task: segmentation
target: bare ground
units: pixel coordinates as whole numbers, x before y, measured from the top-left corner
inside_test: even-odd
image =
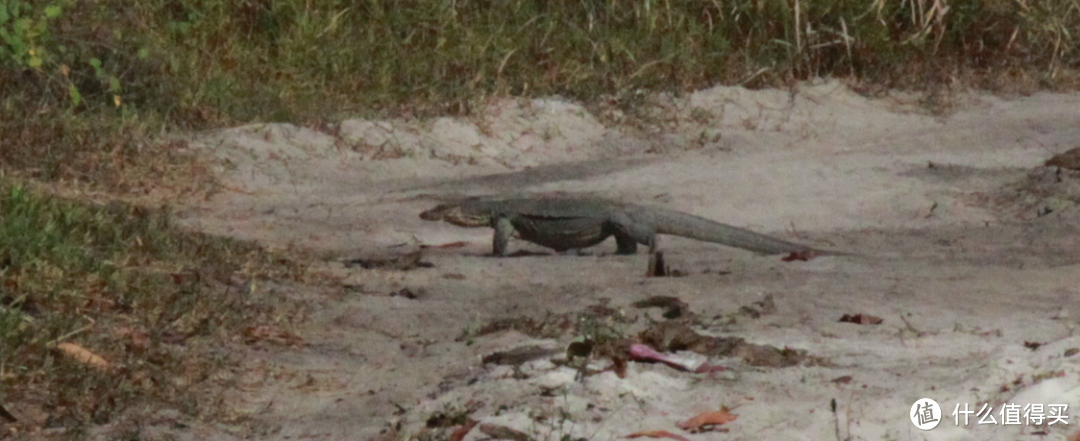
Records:
[[[195,136],[192,146],[219,160],[226,190],[185,206],[183,223],[200,230],[321,252],[326,285],[291,289],[311,306],[300,334],[307,345],[242,348],[241,384],[228,394],[239,425],[160,429],[180,438],[347,439],[441,438],[439,413],[517,429],[537,439],[617,439],[641,431],[664,430],[697,439],[934,439],[1027,439],[1041,432],[1061,440],[1075,426],[1002,425],[997,415],[1003,404],[1067,404],[1070,417],[1080,405],[1080,338],[1074,335],[1080,303],[1080,175],[1042,164],[1049,156],[1080,145],[1080,94],[1044,94],[1012,99],[980,95],[958,97],[949,116],[929,116],[900,98],[866,99],[833,82],[782,91],[715,88],[684,97],[655,97],[644,123],[612,110],[592,112],[562,100],[496,101],[475,118],[426,121],[347,121],[323,132],[284,125],[255,125]],[[490,232],[422,222],[416,214],[441,200],[460,195],[557,192],[589,192],[630,202],[667,206],[802,243],[859,254],[797,263],[673,237],[661,242],[668,262],[682,277],[644,278],[648,256],[613,256],[614,243],[604,243],[585,256],[557,255],[520,241],[511,246],[539,253],[513,258],[490,258]],[[712,360],[728,369],[699,375],[660,364],[630,363],[623,379],[610,370],[579,378],[576,369],[556,364],[581,326],[541,338],[516,331],[476,332],[499,319],[525,321],[610,307],[609,326],[631,336],[661,319],[659,310],[633,308],[630,304],[655,295],[678,297],[698,316],[693,329],[707,335],[745,338],[748,342],[805,351],[808,361],[790,367],[754,365],[737,357]],[[739,416],[719,431],[688,435],[674,424],[723,405]],[[406,255],[419,249],[429,266],[406,270],[346,267],[341,260]],[[940,427],[924,433],[908,421],[911,404],[923,397],[935,399],[946,412]],[[515,367],[482,362],[482,357],[533,344],[555,353]],[[988,402],[1000,424],[956,426],[950,412],[966,403],[975,410]],[[878,326],[838,322],[841,315],[861,313],[885,319]],[[464,440],[489,438],[476,427]],[[461,241],[463,247],[419,248]],[[609,362],[597,357],[591,366],[602,370]]]

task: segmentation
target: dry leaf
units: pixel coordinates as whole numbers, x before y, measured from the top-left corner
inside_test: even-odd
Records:
[[[702,413],[687,420],[676,424],[680,428],[692,432],[696,432],[709,430],[709,426],[717,426],[722,425],[737,419],[738,415],[732,414],[727,407],[722,407],[720,410],[716,411]]]
[[[1057,155],[1047,160],[1044,164],[1047,166],[1056,166],[1069,169],[1080,170],[1080,147],[1077,147]]]
[[[503,439],[517,441],[528,441],[530,438],[528,434],[505,426],[492,424],[481,424],[479,430],[483,433],[495,439]]]
[[[9,422],[13,423],[18,422],[18,419],[4,408],[1,404],[0,406],[0,416]]]
[[[478,421],[474,420],[468,417],[464,423],[455,427],[451,433],[449,437],[449,441],[461,441],[468,433],[473,427],[477,425]]]
[[[245,328],[241,331],[241,335],[245,344],[253,344],[264,341],[276,344],[295,347],[301,347],[305,345],[304,340],[298,336],[286,330],[266,325],[259,325]]]
[[[72,343],[65,342],[55,345],[57,349],[73,360],[90,366],[100,370],[108,369],[109,364],[105,359],[82,347]]]
[[[466,246],[469,242],[459,241],[460,242],[455,242],[437,245],[421,245],[421,248],[435,248],[439,249],[460,248]]]
[[[853,379],[853,377],[849,375],[845,375],[845,376],[838,377],[831,380],[830,381],[837,384],[849,384]]]
[[[859,313],[853,315],[845,314],[840,318],[839,322],[845,322],[863,325],[875,325],[883,322],[882,318],[866,314]]]
[[[823,254],[816,250],[803,250],[805,251],[792,252],[788,255],[780,259],[785,262],[800,261],[808,261],[813,259]]]
[[[653,431],[647,431],[634,433],[626,436],[625,438],[631,439],[640,437],[659,438],[669,438],[674,439],[678,441],[690,441],[689,439],[680,435],[672,433],[667,431],[659,430]]]

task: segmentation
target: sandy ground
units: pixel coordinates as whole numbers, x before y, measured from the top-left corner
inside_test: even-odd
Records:
[[[853,440],[1063,439],[1080,424],[1080,336],[1074,336],[1080,309],[1080,174],[1041,165],[1050,156],[1080,145],[1080,94],[1039,94],[1015,99],[970,94],[955,99],[949,116],[930,116],[902,98],[866,99],[836,83],[804,84],[796,92],[718,87],[684,97],[655,96],[643,116],[591,111],[561,99],[496,101],[472,119],[351,121],[320,131],[273,123],[199,135],[190,145],[220,160],[227,188],[206,200],[193,201],[183,210],[183,222],[195,229],[320,252],[332,258],[320,266],[333,288],[299,289],[295,294],[312,305],[299,333],[307,344],[301,348],[245,348],[241,386],[230,392],[230,406],[258,423],[236,428],[192,427],[174,436],[248,439],[391,440],[406,437],[438,439],[453,429],[434,415],[466,415],[483,424],[512,427],[538,440],[613,440],[644,431],[668,431],[694,440]],[[857,256],[820,257],[805,263],[667,236],[661,241],[669,266],[685,275],[665,278],[646,278],[647,255],[615,256],[612,241],[581,255],[560,255],[514,240],[513,249],[539,252],[520,257],[490,258],[491,230],[465,229],[418,219],[419,212],[455,195],[585,192],[630,202],[665,206],[815,246],[857,253]],[[584,321],[588,311],[607,309],[604,326],[631,335],[664,320],[658,310],[630,306],[653,295],[675,296],[697,315],[692,329],[707,336],[744,337],[748,342],[805,351],[808,358],[796,366],[754,365],[736,356],[708,361],[727,369],[710,373],[683,372],[666,365],[629,362],[623,379],[608,368],[611,360],[596,356],[588,366],[598,371],[577,379],[578,370],[560,363],[569,343],[587,332],[580,323],[544,339],[513,330],[478,332],[501,318],[522,323],[562,315]],[[1067,404],[1068,425],[1004,424],[1003,404]],[[467,242],[461,247],[423,248],[423,261],[432,265],[405,270],[347,267],[335,259],[404,255],[423,246]],[[725,406],[738,417],[717,430],[694,434],[682,430],[675,423]],[[912,403],[931,397],[945,410],[936,430],[920,431],[909,419]],[[516,366],[484,363],[483,357],[529,346],[552,349],[550,353]],[[997,423],[957,425],[952,414],[957,405],[977,410],[989,403]],[[880,325],[840,323],[843,314],[867,314],[884,319]],[[490,438],[478,426],[463,436],[467,441]]]

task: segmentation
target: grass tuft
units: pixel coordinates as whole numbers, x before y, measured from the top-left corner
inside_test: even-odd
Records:
[[[60,427],[72,430],[108,423],[123,412],[165,407],[181,411],[185,418],[197,419],[215,411],[213,387],[212,375],[222,370],[228,362],[224,347],[237,341],[245,328],[272,321],[278,314],[276,307],[285,304],[253,289],[253,281],[271,274],[299,274],[300,269],[249,244],[180,231],[171,225],[168,214],[125,205],[90,206],[34,193],[19,185],[0,184],[0,395],[10,411],[19,413],[25,430]],[[100,358],[105,365],[91,363],[86,353]]]

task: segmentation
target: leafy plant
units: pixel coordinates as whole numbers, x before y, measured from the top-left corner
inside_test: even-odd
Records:
[[[49,39],[49,22],[61,15],[62,9],[58,3],[46,6],[40,13],[36,12],[27,1],[19,0],[1,0],[0,5],[0,58],[0,62],[6,62],[18,67],[23,67],[39,69],[42,65],[47,54],[47,50],[44,41]]]

